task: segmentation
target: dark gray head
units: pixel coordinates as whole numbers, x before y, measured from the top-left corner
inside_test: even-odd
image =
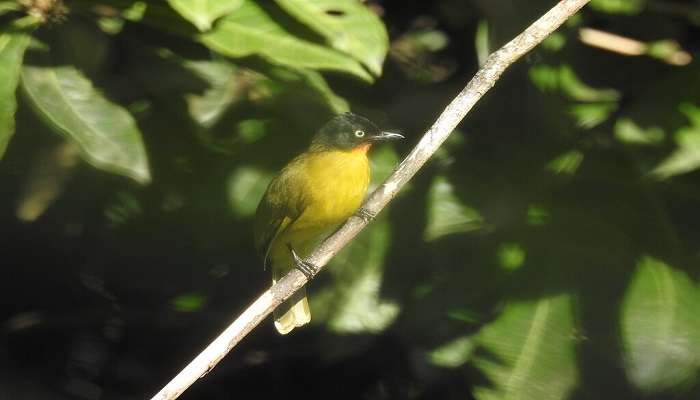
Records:
[[[314,137],[312,143],[318,145],[346,150],[351,150],[363,146],[367,148],[374,142],[399,139],[404,137],[400,134],[381,131],[377,126],[366,118],[349,112],[338,115],[334,117],[324,125]]]

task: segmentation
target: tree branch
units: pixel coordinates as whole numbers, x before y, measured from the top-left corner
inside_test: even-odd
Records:
[[[590,0],[562,0],[515,38],[490,56],[482,67],[467,85],[445,109],[434,124],[424,135],[421,140],[385,182],[372,193],[362,208],[374,216],[384,208],[425,163],[446,139],[481,97],[494,85],[505,69],[541,42]],[[307,283],[307,278],[295,268],[264,293],[252,304],[224,331],[160,391],[151,400],[171,400],[176,398],[198,379],[210,371],[229,351],[278,306],[300,288]],[[320,268],[324,266],[360,232],[368,222],[362,218],[355,216],[349,219],[341,228],[323,242],[306,260]]]

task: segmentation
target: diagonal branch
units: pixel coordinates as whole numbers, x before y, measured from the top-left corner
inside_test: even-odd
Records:
[[[424,135],[421,140],[385,182],[373,192],[363,206],[365,212],[374,216],[384,208],[425,163],[446,139],[481,97],[494,85],[505,69],[541,42],[590,0],[562,0],[520,34],[489,57],[486,62],[467,85],[445,109],[434,124]],[[278,306],[309,281],[303,274],[295,268],[264,293],[252,304],[225,330],[158,393],[151,400],[171,400],[176,398],[198,379],[210,371],[229,351]],[[329,260],[348,244],[368,223],[365,219],[356,216],[351,218],[337,231],[323,242],[306,260],[319,267],[325,266]]]

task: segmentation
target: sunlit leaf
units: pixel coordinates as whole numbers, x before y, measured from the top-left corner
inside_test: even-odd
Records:
[[[577,384],[578,374],[573,331],[573,316],[570,297],[563,295],[531,301],[510,301],[499,317],[484,327],[475,337],[476,345],[484,351],[476,350],[472,357],[471,362],[484,373],[491,383],[490,387],[477,387],[474,392],[476,399],[503,399],[542,400],[567,399]]]
[[[333,48],[348,54],[361,62],[375,75],[381,75],[382,67],[389,46],[387,33],[381,20],[364,4],[360,1],[354,0],[322,0],[318,1],[296,0],[275,0],[277,4],[290,14],[325,38]]]
[[[329,270],[332,282],[320,292],[312,296],[312,310],[316,322],[323,322],[333,331],[343,333],[381,332],[394,320],[400,311],[399,305],[392,301],[381,299],[380,290],[383,276],[384,260],[389,243],[390,234],[388,220],[381,215],[351,243],[348,248],[339,253],[331,262]]]
[[[490,42],[489,37],[489,28],[488,21],[484,19],[484,20],[479,21],[475,35],[475,46],[477,58],[480,66],[484,64],[491,52]]]
[[[404,36],[412,41],[417,46],[428,52],[438,52],[448,46],[449,42],[449,37],[445,32],[434,29],[427,29],[410,32]]]
[[[230,207],[233,213],[238,217],[250,217],[255,213],[258,203],[262,197],[272,176],[271,174],[251,167],[244,166],[237,169],[232,173],[228,179],[228,198]]]
[[[14,132],[15,124],[14,116],[16,109],[16,102],[15,93],[19,78],[23,56],[25,50],[29,42],[29,36],[21,33],[14,33],[2,32],[0,35],[0,157],[1,159]]]
[[[621,118],[616,121],[614,129],[615,137],[622,142],[641,145],[651,145],[663,142],[665,135],[663,130],[659,127],[654,126],[644,129],[639,126],[630,118]]]
[[[350,110],[350,106],[346,100],[334,92],[320,73],[306,69],[297,71],[303,76],[304,82],[318,94],[330,107],[335,113],[342,113]]]
[[[622,338],[625,351],[624,355],[627,375],[632,383],[646,392],[656,392],[675,387],[681,384],[690,384],[697,379],[700,370],[700,290],[683,272],[675,270],[660,260],[645,256],[639,263],[625,295],[621,310]]]
[[[243,0],[168,0],[168,3],[186,19],[191,22],[201,31],[206,31],[210,29],[214,21],[234,11],[241,6]]]
[[[580,79],[571,66],[567,65],[562,65],[559,69],[559,84],[563,92],[570,98],[574,100],[588,102],[594,102],[615,101],[619,99],[620,95],[618,91],[613,89],[600,89],[589,86]]]
[[[219,120],[219,119],[236,98],[238,91],[240,80],[236,74],[234,66],[222,60],[189,60],[184,62],[185,66],[193,71],[207,82],[209,86],[203,93],[190,93],[185,96],[190,114],[197,123],[203,127],[210,127]]]
[[[439,366],[449,368],[455,368],[460,366],[467,362],[472,354],[475,346],[473,338],[468,336],[462,336],[440,346],[429,353],[429,358],[432,363]]]
[[[573,175],[578,169],[584,157],[583,152],[576,150],[571,150],[558,156],[547,164],[546,168],[551,171],[557,174],[568,175]]]
[[[544,92],[548,92],[556,90],[559,86],[559,72],[557,68],[546,64],[539,64],[529,68],[529,75],[530,79],[537,88]]]
[[[201,40],[205,45],[222,54],[233,57],[243,57],[253,55],[258,55],[274,63],[287,66],[326,70],[332,70],[346,72],[367,81],[372,81],[372,76],[363,68],[361,64],[350,56],[316,43],[302,39],[289,33],[270,16],[262,7],[252,0],[243,0],[241,7],[231,14],[221,19],[212,30],[202,35]]]
[[[558,67],[552,66],[545,64],[538,64],[529,69],[530,78],[535,85],[541,90],[546,92],[549,91],[560,90],[564,95],[573,100],[584,102],[610,102],[617,101],[620,97],[618,90],[603,88],[595,88],[583,82],[570,65],[562,65]]]
[[[498,259],[501,267],[506,270],[515,270],[519,268],[524,264],[526,257],[526,251],[519,243],[503,243],[498,250]]]
[[[120,18],[116,17],[101,17],[96,20],[97,25],[101,31],[109,35],[115,35],[121,32],[125,24],[125,19]]]
[[[592,128],[602,123],[607,120],[611,113],[617,109],[617,103],[607,102],[597,102],[593,103],[585,103],[573,105],[569,107],[568,112],[573,116],[577,123],[581,128],[588,129]]]
[[[676,175],[692,171],[700,167],[700,108],[687,103],[681,105],[680,109],[690,121],[692,125],[679,129],[675,134],[675,139],[678,147],[675,151],[658,165],[651,173],[658,178],[663,179]]]
[[[427,213],[427,220],[424,235],[425,240],[432,241],[440,238],[446,235],[469,232],[482,228],[484,222],[482,217],[478,211],[465,204],[455,195],[453,185],[443,176],[439,176],[434,179],[428,192]]]
[[[150,6],[147,2],[143,1],[135,1],[126,3],[126,7],[121,11],[121,16],[130,21],[134,22],[138,22],[142,20],[146,12]]]
[[[543,206],[536,204],[531,204],[528,206],[526,218],[529,225],[538,226],[545,225],[549,223],[551,219],[551,215],[549,211]]]
[[[79,149],[73,142],[63,142],[49,150],[40,152],[36,157],[23,188],[22,193],[17,202],[16,217],[24,222],[31,222],[39,218],[54,201],[61,195],[79,160]]]
[[[334,113],[342,113],[350,110],[348,102],[343,98],[334,92],[320,73],[311,69],[274,67],[261,72],[273,82],[279,92],[285,92],[288,94],[293,94],[298,100],[302,95],[306,101],[311,101],[324,103]]]
[[[565,35],[560,32],[553,32],[542,42],[541,46],[545,49],[554,52],[556,52],[562,49],[566,43],[567,40]]]
[[[21,5],[16,1],[3,1],[1,2],[0,3],[0,16],[6,13],[13,11],[17,11],[21,10]]]
[[[646,5],[647,0],[592,0],[590,4],[591,8],[603,12],[613,14],[636,14],[642,11]]]
[[[77,68],[69,64],[53,64],[50,53],[37,50],[34,54],[41,64],[25,64],[21,73],[23,89],[31,103],[46,121],[49,126],[77,144],[84,159],[95,167],[111,172],[124,175],[143,183],[150,181],[150,174],[145,150],[140,132],[133,118],[125,109],[105,98]]]
[[[176,310],[182,312],[192,312],[201,309],[207,299],[203,295],[194,293],[190,293],[177,296],[171,300],[172,307]]]
[[[684,50],[678,42],[674,40],[661,40],[659,41],[649,42],[647,45],[647,49],[646,54],[652,57],[660,60],[672,65],[683,66],[689,64],[692,60],[692,55]]]

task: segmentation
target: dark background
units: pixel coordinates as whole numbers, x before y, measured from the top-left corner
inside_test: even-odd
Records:
[[[514,335],[531,325],[499,319],[504,313],[551,298],[557,314],[548,319],[532,367],[543,373],[529,378],[532,386],[551,387],[543,392],[521,392],[522,398],[623,399],[699,398],[700,333],[697,321],[700,223],[697,145],[675,142],[678,131],[699,129],[700,71],[696,60],[680,67],[651,56],[630,57],[588,47],[576,38],[581,27],[592,27],[647,42],[670,39],[695,58],[700,42],[697,2],[631,1],[632,10],[611,11],[602,0],[562,28],[556,43],[540,47],[513,66],[467,117],[440,152],[358,240],[311,284],[313,324],[280,337],[266,319],[218,366],[183,395],[183,399],[282,397],[370,399],[488,398],[476,388],[502,387],[483,360],[511,365],[499,345],[486,341],[448,351],[465,360],[452,364],[430,354],[444,345],[497,325]],[[148,153],[153,182],[145,186],[84,164],[63,164],[55,158],[65,142],[47,128],[20,94],[16,133],[0,166],[0,399],[149,399],[271,283],[253,252],[251,214],[270,174],[304,148],[313,132],[333,113],[327,106],[305,99],[304,88],[290,88],[263,107],[247,103],[229,111],[208,141],[192,132],[183,99],[173,95],[190,79],[175,68],[146,60],[149,46],[166,47],[193,60],[207,53],[203,47],[147,25],[129,23],[110,41],[110,55],[94,82],[125,104],[144,97],[151,107],[136,116]],[[554,1],[433,1],[374,1],[392,41],[382,75],[372,86],[335,72],[324,74],[333,90],[382,127],[401,130],[408,139],[374,152],[375,181],[386,175],[478,69],[476,27],[487,22],[488,50],[497,48],[549,8]],[[636,281],[643,298],[666,298],[667,291],[646,287],[638,268],[651,258],[680,283],[670,301],[637,309],[628,291]],[[268,121],[263,135],[253,141],[228,140],[229,128],[242,116]],[[63,29],[95,26],[89,16],[78,13],[36,33],[46,40],[68,40]],[[17,217],[20,206],[38,188],[55,187],[45,208],[32,222]],[[668,341],[654,342],[655,312],[675,314]],[[663,133],[637,142],[619,133],[621,120],[631,120],[640,130],[657,129]],[[650,334],[649,360],[628,362],[635,335]],[[651,172],[679,151],[683,167],[658,176]],[[648,330],[628,331],[624,316],[649,315]],[[691,361],[678,360],[663,344],[674,343],[674,331]],[[549,335],[562,329],[571,340],[560,347]],[[634,379],[635,369],[655,370],[659,377]],[[246,59],[246,68],[265,70],[258,59]],[[554,395],[560,371],[568,389]],[[360,289],[369,300],[364,305],[351,295]],[[245,176],[256,183],[236,191]]]

